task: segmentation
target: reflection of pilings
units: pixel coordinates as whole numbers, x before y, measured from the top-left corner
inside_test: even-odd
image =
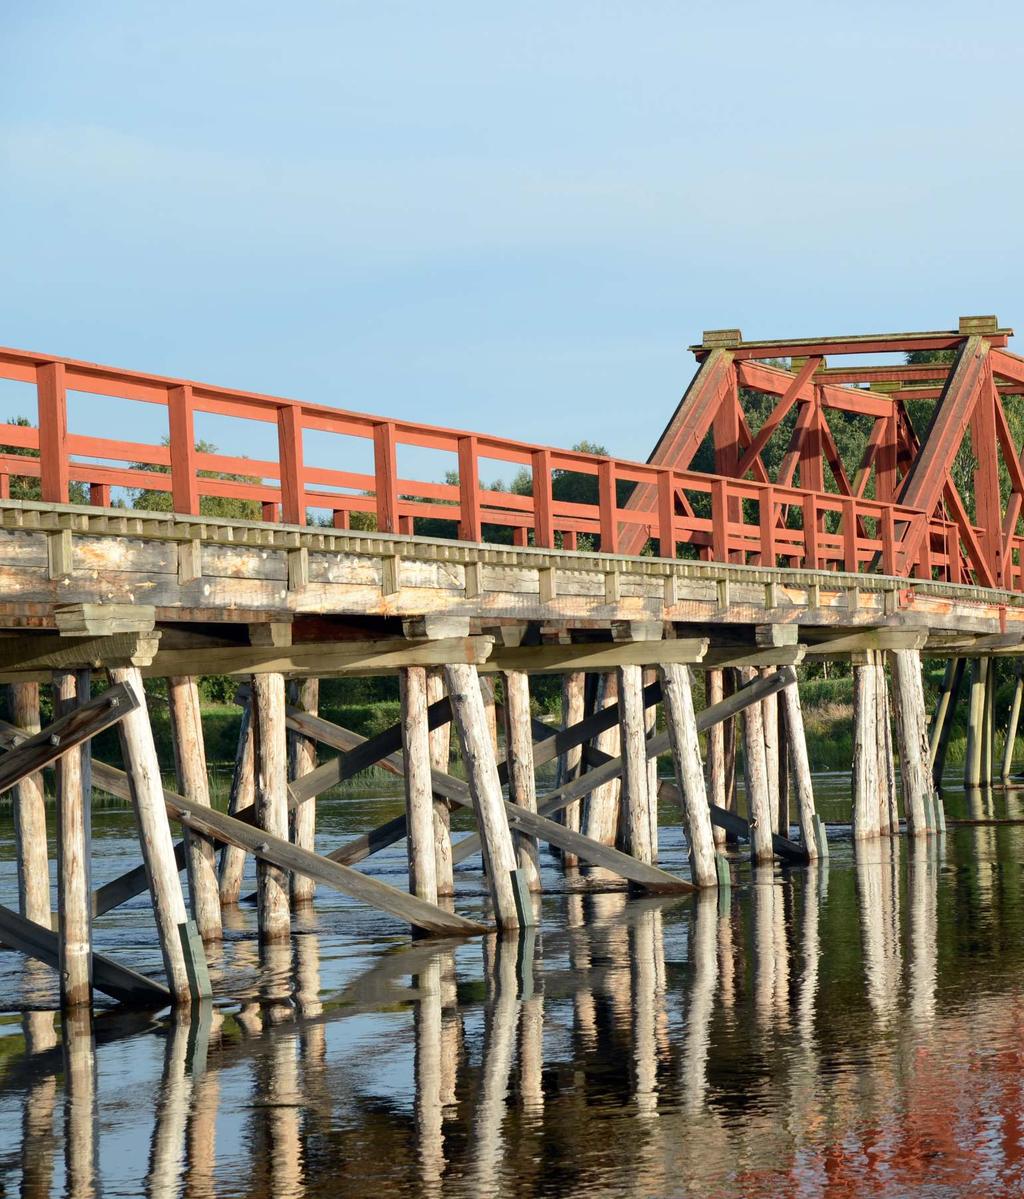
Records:
[[[188,1199],[213,1199],[217,1192],[215,1173],[216,1169],[216,1131],[220,1092],[219,1071],[205,1069],[205,1061],[198,1061],[199,1054],[191,1065],[193,1080],[191,1107],[186,1134],[187,1165],[183,1195]]]
[[[414,1067],[415,1089],[415,1119],[419,1176],[419,1192],[426,1196],[440,1195],[445,1164],[443,1127],[442,1068],[443,1047],[442,1032],[441,962],[434,956],[413,980],[419,994],[414,1010],[415,1050]]]
[[[188,1014],[183,1012],[173,1017],[166,1039],[163,1073],[157,1102],[146,1190],[149,1199],[168,1199],[179,1194],[184,1157],[185,1136],[192,1094],[192,1085],[187,1069],[190,1026]]]
[[[91,1011],[87,1008],[66,1011],[62,1022],[65,1086],[65,1114],[64,1125],[66,1193],[74,1199],[90,1199],[96,1192],[97,1145],[96,1064]]]
[[[937,876],[931,856],[931,847],[924,841],[908,842],[909,873],[908,888],[909,933],[909,987],[910,1011],[915,1024],[923,1029],[931,1026],[934,1020],[937,965]]]
[[[45,1073],[35,1078],[26,1096],[22,1111],[22,1172],[21,1195],[26,1199],[43,1199],[51,1194],[56,1140],[54,1126],[57,1080],[53,1073]],[[23,1027],[27,1053],[30,1055],[55,1048],[58,1039],[54,1024],[53,1013],[45,1011],[31,1011],[23,1014]]]
[[[521,933],[518,945],[522,1003],[520,1020],[519,1059],[520,1068],[519,1089],[524,1119],[537,1124],[542,1120],[544,1107],[543,1076],[544,1052],[544,1010],[543,993],[537,988],[534,955],[537,938],[535,929],[527,929]]]
[[[580,983],[574,994],[574,1023],[584,1051],[592,1051],[596,1046],[597,1036],[595,999],[588,978],[591,967],[590,947],[585,918],[584,896],[577,894],[567,896],[567,925],[569,940],[569,966]]]
[[[783,1028],[788,1022],[788,949],[785,933],[785,915],[781,890],[776,883],[773,869],[768,867],[754,869],[753,904],[754,942],[754,996],[755,1016],[759,1024],[766,1028],[776,1025]]]
[[[692,1114],[703,1107],[707,1084],[706,1075],[711,1023],[718,980],[718,898],[713,892],[703,892],[695,896],[688,955],[692,980],[687,1011],[686,1033],[681,1064],[684,1109]]]
[[[657,1115],[658,1097],[657,1071],[658,1053],[657,1039],[658,1005],[662,1001],[658,988],[658,971],[655,959],[659,951],[663,952],[663,944],[659,947],[658,943],[661,926],[654,918],[661,914],[651,908],[639,912],[632,924],[630,961],[632,990],[633,1070],[635,1102],[640,1117],[650,1118]]]
[[[862,952],[868,1001],[880,1022],[887,1023],[894,1012],[898,996],[899,972],[898,947],[892,944],[891,910],[894,897],[885,893],[891,890],[891,856],[887,845],[873,844],[869,846],[856,845],[855,850],[858,900],[862,932]]]
[[[493,939],[494,965],[492,975],[493,993],[486,1012],[480,1090],[473,1127],[474,1163],[474,1193],[482,1197],[499,1194],[501,1170],[504,1148],[502,1128],[515,1043],[519,1004],[517,997],[517,938],[499,935]]]
[[[812,862],[806,873],[803,897],[802,966],[797,1003],[797,1022],[802,1042],[806,1050],[811,1050],[813,1045],[816,1000],[818,988],[819,961],[819,882],[821,874],[828,871],[828,859]]]

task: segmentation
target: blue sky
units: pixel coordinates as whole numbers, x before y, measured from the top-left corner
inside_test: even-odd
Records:
[[[1019,50],[1024,9],[999,1],[976,11],[952,4],[387,3],[52,3],[4,6],[0,21],[0,217],[4,231],[0,343],[564,446],[586,436],[620,456],[644,459],[694,369],[686,347],[705,327],[740,326],[748,337],[954,326],[958,314],[996,312],[1005,324],[1024,323],[1018,283],[1022,259]],[[100,406],[72,418],[92,431],[128,436],[119,406]],[[263,453],[262,439],[246,434],[229,447],[221,447]]]

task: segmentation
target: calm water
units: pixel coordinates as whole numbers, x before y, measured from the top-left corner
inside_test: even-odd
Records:
[[[242,907],[211,963],[217,994],[211,1009],[186,1020],[105,1012],[62,1028],[53,1015],[53,974],[41,967],[27,976],[16,954],[0,954],[0,1195],[139,1196],[526,1196],[1024,1195],[1024,944],[1024,827],[960,827],[924,845],[876,843],[861,854],[837,831],[828,867],[753,872],[737,856],[731,897],[651,901],[612,890],[572,894],[548,857],[540,933],[520,939],[413,945],[398,925],[322,890],[315,912],[298,918],[291,946],[260,952],[252,907]],[[160,969],[151,915],[141,899],[98,922],[97,945],[143,971]],[[130,816],[121,808],[96,808],[94,883],[103,882],[138,860]],[[324,849],[398,811],[392,798],[328,800],[320,806]],[[1018,814],[1019,796],[946,797],[950,816]],[[459,873],[458,910],[477,916],[485,909],[479,873],[470,865]],[[1,903],[14,903],[10,816],[0,815]],[[817,779],[825,815],[848,814],[848,779]],[[662,831],[662,860],[669,870],[686,870],[679,832]],[[371,859],[374,872],[404,885],[402,849]]]

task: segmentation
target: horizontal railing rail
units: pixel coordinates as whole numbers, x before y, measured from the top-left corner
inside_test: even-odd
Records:
[[[859,497],[657,466],[337,409],[322,405],[1,349],[0,378],[35,385],[38,426],[7,424],[0,433],[0,495],[11,496],[11,479],[38,479],[40,498],[56,504],[70,502],[73,484],[86,487],[90,503],[109,508],[113,488],[169,493],[172,511],[196,517],[209,497],[258,503],[262,519],[303,525],[312,509],[338,529],[363,523],[387,533],[415,533],[418,521],[450,522],[452,536],[467,543],[511,537],[513,544],[576,549],[586,536],[589,548],[617,554],[624,528],[642,526],[662,557],[690,556],[709,561],[886,574],[958,582],[991,583],[980,547],[986,540],[984,530],[896,504]],[[78,394],[159,405],[167,410],[167,441],[161,444],[68,432],[68,396]],[[194,423],[200,412],[275,425],[277,458],[261,459],[198,449]],[[305,434],[326,433],[372,445],[372,472],[316,466],[306,460]],[[398,451],[404,447],[450,452],[456,483],[408,478],[398,474]],[[531,494],[485,487],[480,480],[482,463],[496,461],[530,471]],[[1011,539],[1003,568],[1009,588],[1024,590],[1024,538]],[[592,480],[592,502],[555,495],[559,472]],[[656,503],[647,511],[624,507],[627,493],[635,486],[651,487]],[[102,409],[96,406],[94,426],[103,426]],[[909,559],[902,543],[917,546]]]

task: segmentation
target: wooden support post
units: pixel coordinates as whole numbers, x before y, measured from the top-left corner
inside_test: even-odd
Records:
[[[254,805],[255,784],[254,761],[254,735],[251,698],[251,691],[243,706],[228,808],[229,814],[236,817]],[[229,844],[222,850],[219,871],[219,889],[222,904],[235,904],[239,901],[246,857],[245,849]]]
[[[116,666],[109,669],[111,682],[126,684],[141,702],[118,725],[123,756],[129,780],[132,801],[139,829],[143,858],[146,865],[168,985],[173,1003],[186,1005],[192,997],[178,929],[187,916],[163,794],[161,773],[145,701],[141,673],[136,666]]]
[[[406,807],[409,891],[420,899],[433,904],[437,902],[437,889],[430,749],[427,721],[427,689],[425,667],[405,667],[399,673]]]
[[[654,856],[650,824],[651,808],[647,762],[643,695],[642,667],[637,665],[618,667],[619,723],[623,765],[622,784],[622,850],[641,861],[648,863],[653,862]]]
[[[316,745],[313,739],[291,729],[288,735],[289,760],[288,769],[290,781],[296,781],[316,769]],[[290,814],[290,831],[293,844],[315,852],[316,820],[316,804],[314,798],[297,805]],[[316,716],[319,704],[319,679],[307,678],[289,683],[291,705],[301,711]],[[316,881],[295,872],[291,877],[291,900],[294,905],[313,903],[316,891]]]
[[[650,755],[647,760],[649,813],[652,855],[652,860],[657,862],[659,851],[658,770],[657,755]],[[649,742],[657,733],[657,705],[653,704],[644,708],[645,736]],[[656,667],[645,667],[643,671],[643,690],[657,682],[658,678]]]
[[[606,845],[615,845],[617,837],[620,809],[620,782],[616,779],[596,787],[587,797],[583,819],[583,833],[589,838]],[[617,704],[617,679],[613,672],[599,676],[596,711]],[[593,744],[597,750],[612,757],[620,756],[620,734],[618,724],[598,734]]]
[[[275,837],[288,840],[288,813],[285,684],[283,675],[276,672],[252,676],[252,694],[254,736],[255,814],[257,827]],[[257,912],[260,939],[266,942],[284,939],[290,935],[290,914],[288,873],[262,857],[257,864]]]
[[[854,690],[853,705],[853,748],[852,781],[853,800],[852,827],[854,839],[872,838],[879,834],[879,795],[877,739],[876,670],[873,651],[866,651],[853,659]]]
[[[809,861],[819,857],[815,805],[798,685],[795,681],[780,692],[780,708],[785,714],[788,756],[796,801],[801,840]]]
[[[896,724],[907,829],[910,837],[925,835],[928,831],[927,815],[932,795],[931,777],[928,767],[927,731],[920,654],[917,650],[892,651],[892,677],[896,716]]]
[[[42,773],[26,776],[15,788],[13,811],[18,877],[19,910],[25,918],[48,927],[50,923],[51,903],[47,843],[46,815]],[[35,682],[11,683],[9,687],[10,710],[12,722],[30,736],[40,732],[39,698],[39,684]]]
[[[967,663],[966,659],[959,658],[948,661],[931,728],[929,740],[929,765],[935,788],[940,787],[945,765],[946,753]]]
[[[460,663],[445,666],[445,676],[473,805],[480,833],[496,922],[503,928],[517,928],[519,924],[511,873],[516,869],[516,858],[504,805],[493,742],[487,720],[476,667]]]
[[[1001,782],[1007,783],[1011,776],[1015,744],[1019,722],[1022,700],[1024,696],[1024,678],[1019,660],[1015,663],[1015,684],[1007,726],[1000,772]]]
[[[964,782],[965,788],[977,787],[982,784],[983,748],[983,731],[989,660],[983,657],[973,659],[969,694],[967,740]]]
[[[891,708],[884,660],[885,652],[880,650],[877,655],[876,674],[876,708],[878,727],[876,740],[878,760],[879,806],[879,830],[882,836],[896,835],[899,831],[898,813],[896,807],[895,767],[891,726]]]
[[[171,731],[178,790],[194,802],[210,806],[209,784],[197,680],[192,676],[177,676],[167,679]],[[209,838],[186,828],[185,835],[187,872],[192,910],[199,933],[204,942],[218,941],[222,935],[221,914],[214,844]]]
[[[707,735],[707,761],[706,766],[708,798],[711,804],[724,809],[728,808],[726,789],[725,750],[725,722],[718,722],[709,729]],[[705,707],[710,707],[724,699],[724,671],[720,668],[704,671],[705,691]],[[726,839],[725,830],[715,826],[713,832],[716,846],[724,846]]]
[[[435,794],[433,798],[433,818],[436,887],[438,896],[452,896],[454,891],[451,832],[451,806],[447,799]],[[434,770],[449,772],[451,727],[449,720],[430,729],[429,737],[431,765]],[[427,670],[427,693],[428,705],[439,703],[445,695],[443,673],[440,668],[434,667]]]
[[[718,876],[714,838],[702,766],[689,670],[685,665],[667,664],[660,667],[663,703],[677,780],[683,800],[685,825],[690,848],[692,878],[697,887],[717,886]]]
[[[563,730],[584,720],[586,675],[582,671],[566,672],[562,677],[562,699],[561,720]],[[558,761],[557,786],[561,786],[578,779],[582,768],[582,746],[576,745],[560,754]],[[578,798],[566,807],[562,815],[563,822],[570,831],[579,831],[581,826],[581,802]],[[579,865],[574,855],[562,853],[562,869],[568,869]]]
[[[786,834],[786,830],[779,827],[779,786],[780,780],[779,763],[778,714],[777,694],[773,694],[762,701],[762,717],[764,736],[766,776],[769,808],[771,814],[772,832]],[[761,677],[769,677],[772,672],[772,667],[765,667],[760,670]]]
[[[788,837],[791,823],[790,803],[791,781],[790,763],[788,749],[788,730],[785,717],[785,709],[780,700],[777,704],[778,770],[779,775],[778,790],[778,830],[782,836]]]
[[[756,863],[772,862],[774,858],[771,815],[767,786],[762,708],[762,704],[751,704],[743,713],[744,756],[748,791],[747,798],[751,839],[751,858]],[[751,683],[757,674],[757,669],[747,667],[739,669],[739,676],[743,684]]]
[[[62,1008],[91,1007],[92,994],[91,897],[90,870],[90,816],[88,800],[83,786],[81,749],[76,746],[56,761],[57,867],[59,930],[59,971]],[[54,713],[57,718],[68,715],[78,704],[77,680],[74,671],[54,671]]]
[[[996,680],[996,660],[989,657],[985,689],[982,734],[982,786],[990,786],[994,777],[994,720]]]
[[[537,804],[530,703],[529,676],[522,671],[510,671],[503,675],[505,698],[504,710],[505,722],[505,737],[509,798],[511,802],[536,813]],[[518,868],[522,871],[531,892],[540,892],[541,886],[537,838],[518,831],[513,835]]]

